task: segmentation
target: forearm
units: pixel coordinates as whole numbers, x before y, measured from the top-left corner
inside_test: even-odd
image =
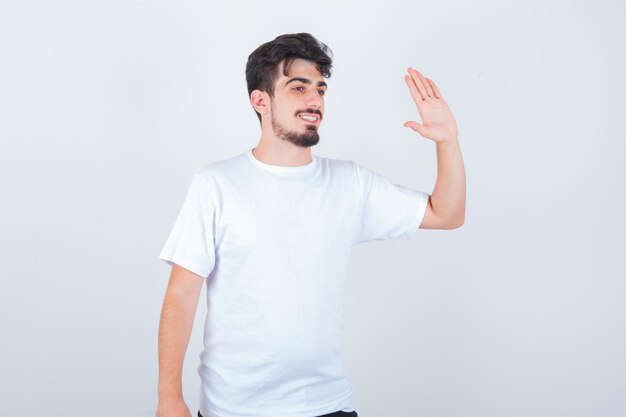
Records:
[[[434,190],[431,195],[431,201],[433,212],[442,218],[448,220],[451,227],[459,227],[464,223],[466,199],[466,180],[462,155],[459,144],[457,139],[441,143],[437,143],[437,178]]]
[[[158,390],[159,400],[182,399],[182,370],[186,351],[189,341],[193,326],[197,303],[190,302],[189,298],[174,290],[169,289],[166,293],[160,320],[158,343],[158,357],[159,367]]]

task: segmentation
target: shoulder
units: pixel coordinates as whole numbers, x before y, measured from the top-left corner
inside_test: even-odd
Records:
[[[356,163],[354,161],[346,159],[333,158],[321,156],[316,155],[318,162],[322,169],[326,170],[333,173],[334,175],[349,174],[355,175],[355,167]]]
[[[219,160],[209,162],[197,168],[194,173],[194,177],[197,177],[209,183],[222,181],[226,177],[228,177],[239,174],[246,166],[246,156],[244,152],[240,154]]]

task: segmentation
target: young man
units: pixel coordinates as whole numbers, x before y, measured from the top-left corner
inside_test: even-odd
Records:
[[[310,153],[319,140],[318,129],[325,116],[324,98],[332,64],[328,47],[307,33],[283,35],[259,47],[249,57],[246,69],[249,97],[261,124],[261,137],[257,146],[233,157],[204,165],[194,173],[185,200],[160,256],[173,267],[164,302],[159,333],[158,417],[187,417],[191,415],[182,395],[182,367],[201,288],[206,284],[208,312],[205,323],[204,348],[200,356],[201,393],[198,417],[280,417],[357,416],[351,400],[352,389],[341,363],[344,286],[351,247],[373,239],[410,238],[419,228],[454,229],[464,224],[465,179],[455,120],[435,84],[411,68],[405,78],[423,123],[409,122],[404,124],[437,144],[438,178],[432,195],[395,184],[352,161],[327,158]]]

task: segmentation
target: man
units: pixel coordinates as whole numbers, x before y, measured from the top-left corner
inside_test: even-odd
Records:
[[[206,283],[208,308],[199,370],[201,385],[199,417],[278,417],[357,416],[351,401],[352,389],[341,363],[344,286],[350,250],[355,244],[376,239],[409,238],[419,229],[454,229],[464,224],[465,179],[456,123],[436,84],[411,68],[405,78],[423,123],[408,122],[404,124],[437,144],[438,178],[432,195],[395,184],[352,161],[332,159],[312,154],[310,148],[319,142],[318,129],[325,116],[324,98],[332,64],[328,47],[307,33],[282,35],[260,46],[249,57],[246,69],[249,98],[262,126],[259,145],[234,157],[204,165],[195,171],[181,210],[159,258],[173,266],[160,320],[159,345],[158,417],[191,417],[182,395],[182,366],[202,285]]]

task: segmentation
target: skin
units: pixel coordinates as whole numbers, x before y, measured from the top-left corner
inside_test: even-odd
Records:
[[[159,365],[158,386],[158,401],[156,417],[191,417],[190,411],[184,400],[182,390],[182,372],[184,358],[191,334],[198,301],[204,281],[202,277],[174,263],[172,268],[161,313],[158,338],[158,361]]]
[[[425,229],[453,229],[464,225],[466,198],[466,181],[463,160],[458,139],[458,131],[456,121],[436,84],[430,79],[425,77],[418,71],[410,67],[404,77],[423,124],[412,121],[405,122],[404,126],[410,128],[426,138],[436,142],[438,169],[437,180],[420,228]]]
[[[310,61],[295,60],[288,76],[281,76],[277,81],[273,98],[263,91],[255,90],[251,93],[251,105],[262,115],[262,131],[259,143],[253,151],[254,157],[267,164],[294,167],[312,162],[311,149],[319,140],[318,125],[307,124],[297,116],[305,112],[317,114],[323,121],[325,87],[317,84],[325,80]],[[422,120],[421,124],[414,121],[405,122],[404,126],[435,142],[437,149],[438,173],[436,184],[420,228],[431,229],[452,229],[463,225],[465,208],[465,176],[462,157],[458,141],[458,132],[455,119],[435,83],[410,67],[404,78]],[[173,264],[161,315],[158,345],[159,368],[157,417],[192,417],[182,395],[182,372],[184,357],[191,334],[198,300],[205,279],[175,264]],[[288,81],[295,77],[307,79],[310,83]]]
[[[323,122],[324,114],[324,95],[327,87],[317,85],[325,82],[325,78],[317,71],[313,62],[297,59],[292,64],[288,76],[284,76],[281,71],[280,78],[276,81],[273,99],[265,91],[255,90],[251,92],[251,103],[254,108],[262,117],[261,136],[258,144],[253,151],[254,157],[267,164],[294,167],[309,164],[312,160],[310,147],[319,142],[319,125],[308,124],[297,115],[304,113],[311,113],[320,116],[319,123]],[[302,78],[310,81],[309,84],[299,81],[289,81],[294,78]]]
[[[319,139],[318,126],[308,125],[297,116],[301,113],[306,112],[319,114],[323,123],[325,86],[318,86],[324,79],[312,62],[296,58],[287,77],[280,73],[280,78],[277,80],[273,99],[265,91],[255,90],[251,93],[251,104],[262,117],[262,131],[259,143],[253,150],[253,155],[259,160],[267,164],[292,167],[309,164],[312,160],[310,147],[318,143]],[[418,71],[410,67],[404,77],[422,122],[410,121],[405,122],[404,126],[417,132],[422,136],[435,142],[437,150],[438,172],[436,183],[420,228],[425,229],[453,229],[464,225],[466,191],[464,165],[458,139],[458,130],[455,118],[434,81],[425,77]],[[303,78],[311,82],[288,82],[294,78]]]

